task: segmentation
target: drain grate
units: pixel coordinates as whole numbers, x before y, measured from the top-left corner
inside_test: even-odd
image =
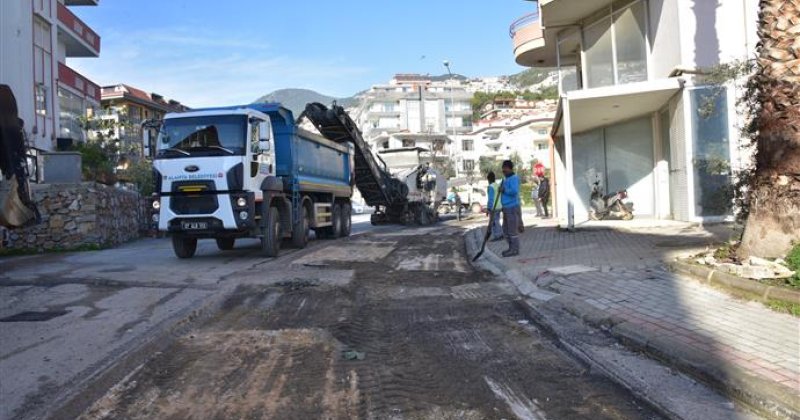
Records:
[[[70,312],[66,310],[54,310],[52,311],[27,311],[18,313],[4,318],[0,318],[0,322],[40,322],[47,321],[54,318],[62,316]]]

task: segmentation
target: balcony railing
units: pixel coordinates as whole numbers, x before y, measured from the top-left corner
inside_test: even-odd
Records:
[[[67,36],[74,38],[74,40],[66,39],[64,40],[67,47],[67,56],[99,56],[100,52],[100,36],[95,32],[62,3],[58,3],[57,17],[60,24],[58,29],[63,29]]]
[[[59,84],[67,86],[81,93],[87,99],[99,104],[101,99],[101,88],[96,84],[78,73],[66,65],[59,62],[58,75]]]
[[[513,22],[510,26],[509,30],[509,34],[510,38],[514,39],[518,32],[524,28],[534,24],[539,24],[539,13],[538,9],[530,14],[525,15]]]

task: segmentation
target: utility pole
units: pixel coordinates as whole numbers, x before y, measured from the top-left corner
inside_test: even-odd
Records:
[[[453,87],[453,75],[451,71],[450,64],[449,60],[445,60],[443,64],[446,68],[449,75],[450,87],[450,109],[451,119],[453,120],[452,135],[452,140],[455,144],[456,140],[456,129],[454,121],[455,119],[455,112],[454,103],[455,103]],[[449,154],[449,159],[453,162],[453,151],[452,145]],[[447,118],[445,113],[445,134],[447,130]],[[456,167],[454,172],[459,173],[458,168]]]

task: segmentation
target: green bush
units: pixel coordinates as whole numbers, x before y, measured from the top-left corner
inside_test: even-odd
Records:
[[[796,272],[795,275],[787,280],[791,286],[800,288],[800,243],[796,243],[793,247],[788,254],[786,258],[786,263],[790,269]]]

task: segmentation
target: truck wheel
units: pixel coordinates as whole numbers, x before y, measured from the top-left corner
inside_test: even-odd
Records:
[[[307,245],[308,241],[309,231],[309,213],[307,209],[303,206],[301,217],[297,222],[293,224],[292,231],[292,243],[294,247],[299,248],[303,248]]]
[[[231,250],[234,248],[235,242],[235,238],[216,238],[216,243],[219,250],[228,251],[226,250]]]
[[[351,232],[352,222],[351,224],[352,208],[348,202],[347,204],[342,205],[342,231],[341,236],[346,237],[350,236]]]
[[[343,228],[343,222],[342,218],[343,214],[341,204],[334,204],[333,208],[331,232],[331,238],[334,239],[338,238],[342,236]]]
[[[196,251],[197,245],[197,238],[190,238],[179,235],[173,235],[171,238],[174,252],[177,257],[183,259],[187,259],[193,257]]]
[[[279,253],[281,237],[280,228],[280,217],[278,209],[276,207],[270,206],[267,211],[266,220],[262,230],[261,246],[263,254],[268,257],[277,257]]]

